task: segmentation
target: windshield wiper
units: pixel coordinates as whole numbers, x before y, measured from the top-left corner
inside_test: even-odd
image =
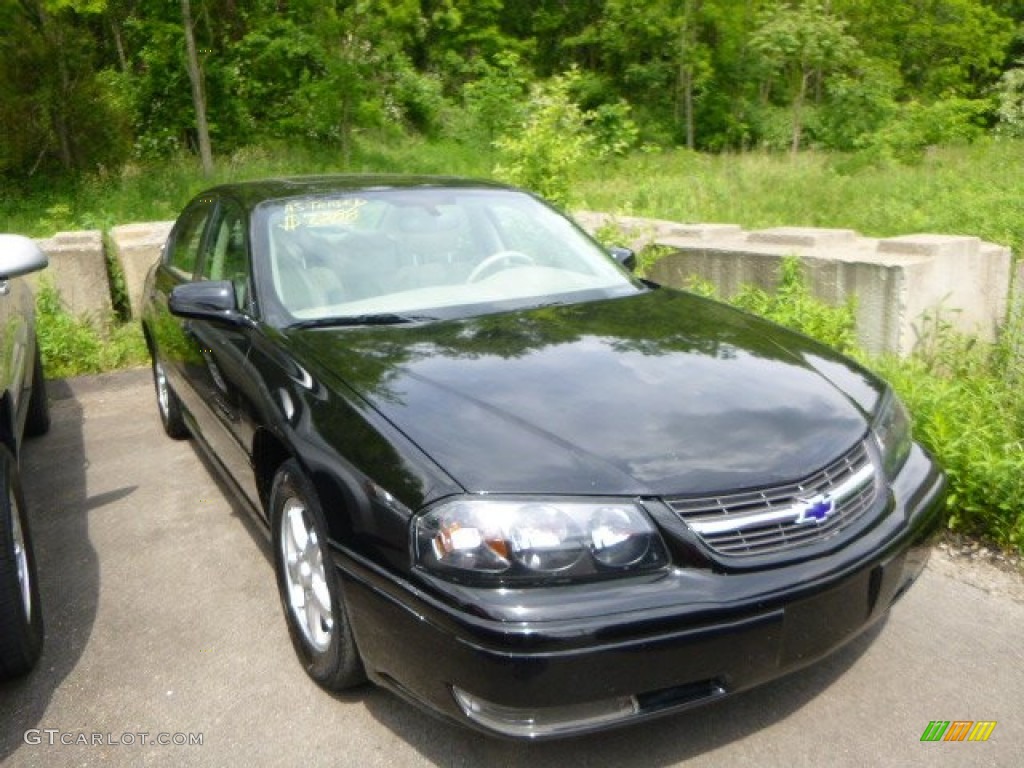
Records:
[[[425,322],[437,320],[435,317],[423,315],[411,315],[392,313],[374,313],[357,315],[325,317],[296,322],[287,327],[291,329],[301,329],[325,327],[390,325]]]

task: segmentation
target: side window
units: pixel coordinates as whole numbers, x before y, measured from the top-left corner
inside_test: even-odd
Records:
[[[203,203],[188,211],[180,222],[171,244],[166,260],[167,265],[188,279],[192,277],[198,264],[199,252],[206,223],[210,213],[210,207],[209,203]]]
[[[236,305],[240,309],[248,311],[248,302],[250,297],[249,280],[249,261],[247,251],[243,212],[234,204],[227,202],[221,206],[208,243],[202,270],[202,279],[211,280],[230,280],[234,286]]]

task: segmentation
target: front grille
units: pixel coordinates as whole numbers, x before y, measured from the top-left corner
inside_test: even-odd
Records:
[[[711,549],[720,554],[732,556],[750,556],[780,553],[826,539],[851,526],[871,508],[878,492],[875,477],[875,469],[866,446],[863,442],[838,460],[799,482],[751,491],[713,496],[666,499],[668,504]]]

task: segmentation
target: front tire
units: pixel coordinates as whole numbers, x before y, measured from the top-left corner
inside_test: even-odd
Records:
[[[326,523],[314,488],[295,460],[288,460],[281,466],[274,479],[270,500],[275,568],[280,597],[294,648],[308,674],[321,686],[332,691],[344,690],[365,682],[366,676],[351,629],[340,580],[329,555]]]
[[[152,370],[159,414],[163,428],[166,434],[173,439],[183,439],[188,437],[189,433],[182,414],[182,405],[167,379],[163,365],[154,353],[152,360]]]
[[[6,447],[0,447],[0,681],[26,674],[34,665],[41,654],[44,632],[33,548],[16,461]]]

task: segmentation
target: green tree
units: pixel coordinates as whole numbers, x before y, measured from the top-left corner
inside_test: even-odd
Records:
[[[117,113],[116,104],[97,68],[96,47],[87,24],[105,9],[105,0],[0,0],[0,22],[6,32],[0,40],[0,100],[4,104],[0,121],[4,138],[0,148],[0,174],[30,174],[52,165],[67,174],[119,161],[124,145],[122,116]]]
[[[191,86],[192,99],[195,116],[198,142],[204,175],[211,175],[213,168],[213,161],[207,117],[207,105],[202,68],[196,47],[190,0],[181,0],[182,23],[186,47],[186,66]]]
[[[712,80],[711,47],[701,39],[701,32],[707,27],[701,22],[706,0],[607,0],[603,14],[596,18],[578,35],[567,40],[567,45],[581,52],[589,52],[597,69],[616,85],[619,94],[629,94],[634,99],[666,102],[664,95],[670,92],[669,114],[676,133],[681,135],[689,149],[696,146],[695,124],[696,98]]]
[[[831,0],[832,12],[846,20],[865,53],[874,59],[896,63],[902,78],[901,98],[931,101],[949,96],[977,98],[997,80],[1001,70],[1008,62],[1010,49],[1019,30],[1020,15],[1017,25],[1000,10],[1019,11],[1020,3],[1004,0],[915,0],[911,2],[892,2],[888,0]]]
[[[1001,135],[1016,138],[1024,138],[1024,61],[1020,61],[1020,66],[1005,71],[1000,79],[997,90],[998,106],[998,123],[997,130]]]
[[[524,68],[518,55],[512,52],[503,52],[494,57],[493,61],[481,60],[475,67],[476,79],[466,83],[462,90],[463,102],[474,130],[481,134],[487,143],[491,143],[501,134],[506,132],[521,116],[530,82],[530,73]]]
[[[770,9],[762,15],[750,40],[751,47],[756,54],[763,81],[768,93],[775,91],[789,102],[791,113],[791,150],[795,155],[800,148],[805,116],[804,112],[809,93],[814,86],[823,84],[829,76],[838,72],[851,62],[858,51],[857,41],[846,33],[846,23],[829,14],[817,3],[796,6],[780,5]]]
[[[505,0],[420,0],[423,26],[423,33],[421,39],[419,63],[424,68],[456,76],[467,64],[477,60],[491,60],[503,52],[519,52],[521,47],[516,39],[506,34],[501,27],[501,19],[505,11]]]

